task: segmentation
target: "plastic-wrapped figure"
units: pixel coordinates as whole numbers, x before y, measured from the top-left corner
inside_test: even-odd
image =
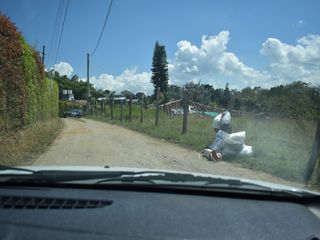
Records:
[[[245,132],[231,133],[231,117],[230,113],[227,109],[226,111],[222,112],[215,117],[213,121],[212,126],[216,132],[215,138],[212,144],[208,148],[203,151],[204,155],[210,159],[215,160],[223,159],[221,157],[227,157],[234,156],[238,155],[247,156],[252,154],[252,147],[244,144],[245,138]]]
[[[229,111],[227,110],[224,111],[220,113],[214,118],[212,126],[216,131],[217,133],[220,129],[221,130],[225,132],[230,134],[231,132],[231,115]]]

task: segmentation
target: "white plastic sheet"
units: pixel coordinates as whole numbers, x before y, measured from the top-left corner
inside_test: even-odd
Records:
[[[229,111],[227,111],[223,114],[223,118],[222,116],[220,122],[222,123],[220,124],[227,125],[231,123],[231,116]]]
[[[220,129],[221,123],[220,121],[221,119],[222,114],[221,113],[217,115],[214,119],[212,125],[213,128]]]
[[[251,156],[253,152],[252,147],[253,146],[244,145],[242,149],[239,154],[241,156]]]

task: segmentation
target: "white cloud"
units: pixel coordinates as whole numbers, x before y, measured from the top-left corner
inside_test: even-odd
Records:
[[[61,76],[65,75],[69,77],[70,77],[73,72],[73,68],[72,67],[69,63],[65,62],[61,62],[59,63],[54,65],[53,69],[58,72]]]
[[[229,81],[231,88],[241,88],[245,86],[251,86],[258,85],[262,86],[266,84],[267,76],[259,71],[247,66],[233,53],[227,51],[227,45],[229,41],[229,31],[221,31],[217,36],[202,36],[200,48],[194,45],[188,41],[184,40],[177,43],[178,50],[176,51],[174,59],[169,66],[170,83],[180,85],[184,84],[191,81],[197,82],[198,81],[211,84],[216,87],[223,87]]]
[[[151,94],[153,90],[153,87],[150,81],[151,77],[151,73],[145,72],[138,73],[136,67],[132,68],[126,69],[118,76],[114,76],[106,73],[99,75],[98,78],[94,76],[90,78],[90,82],[98,89],[103,89],[103,90],[107,89],[113,91],[120,92],[124,90],[128,90],[134,92],[132,93],[142,92],[146,94]]]
[[[177,50],[173,59],[168,66],[169,70],[169,83],[181,86],[191,81],[211,84],[215,87],[224,87],[228,81],[231,88],[241,89],[248,86],[252,87],[256,86],[269,87],[290,83],[294,81],[302,81],[318,85],[320,84],[320,35],[309,35],[298,39],[296,45],[290,45],[282,42],[278,39],[274,38],[268,38],[261,46],[260,53],[269,59],[270,63],[260,70],[248,66],[239,59],[235,53],[228,51],[227,45],[230,39],[228,31],[222,31],[218,35],[212,36],[202,36],[201,43],[199,47],[186,40],[179,41],[177,44]],[[116,76],[106,73],[96,76],[90,77],[90,82],[94,84],[96,88],[107,89],[118,92],[118,93],[126,89],[135,93],[139,92],[143,92],[149,95],[153,92],[153,87],[150,82],[151,76],[151,72],[138,72],[137,67],[125,69],[121,74]],[[61,62],[53,67],[54,69],[69,76],[73,71],[69,63]]]
[[[230,39],[228,31],[222,31],[217,35],[208,37],[202,36],[201,44],[199,47],[192,44],[191,42],[184,40],[177,43],[178,49],[175,54],[174,60],[170,62],[169,67],[170,84],[182,85],[191,81],[211,84],[215,87],[223,87],[228,81],[231,88],[236,88],[240,89],[249,86],[254,86],[269,87],[281,84],[286,84],[295,81],[303,81],[318,85],[320,84],[320,80],[318,76],[320,76],[320,35],[308,35],[297,40],[297,46],[286,44],[275,38],[268,38],[262,45],[260,53],[265,56],[270,60],[270,64],[262,69],[258,70],[246,65],[234,53],[227,51],[227,45]]]
[[[277,39],[269,38],[264,42],[260,51],[264,56],[268,57],[270,61],[270,65],[269,72],[273,77],[274,81],[287,83],[299,80],[314,84],[320,84],[320,35],[308,35],[297,40],[297,45],[294,46],[284,43]]]

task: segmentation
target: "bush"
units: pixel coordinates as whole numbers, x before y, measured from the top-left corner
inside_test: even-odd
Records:
[[[2,132],[17,129],[28,124],[58,116],[58,86],[56,82],[45,78],[44,69],[38,53],[27,44],[13,23],[5,16],[0,15],[0,104],[0,129]]]
[[[23,78],[22,67],[22,53],[23,55],[21,40],[21,35],[17,30],[14,24],[11,23],[7,17],[0,15],[0,87],[0,130],[7,130],[13,128],[21,127],[25,123],[25,119],[27,108],[25,99],[26,97],[25,82]]]

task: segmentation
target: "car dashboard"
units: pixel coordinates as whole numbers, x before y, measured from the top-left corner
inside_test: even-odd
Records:
[[[263,198],[234,194],[200,193],[200,191],[179,191],[159,189],[155,191],[150,188],[108,188],[100,189],[40,186],[1,186],[0,223],[0,233],[1,239],[285,239],[314,240],[319,239],[320,233],[319,201],[292,201],[275,199],[271,197]]]

